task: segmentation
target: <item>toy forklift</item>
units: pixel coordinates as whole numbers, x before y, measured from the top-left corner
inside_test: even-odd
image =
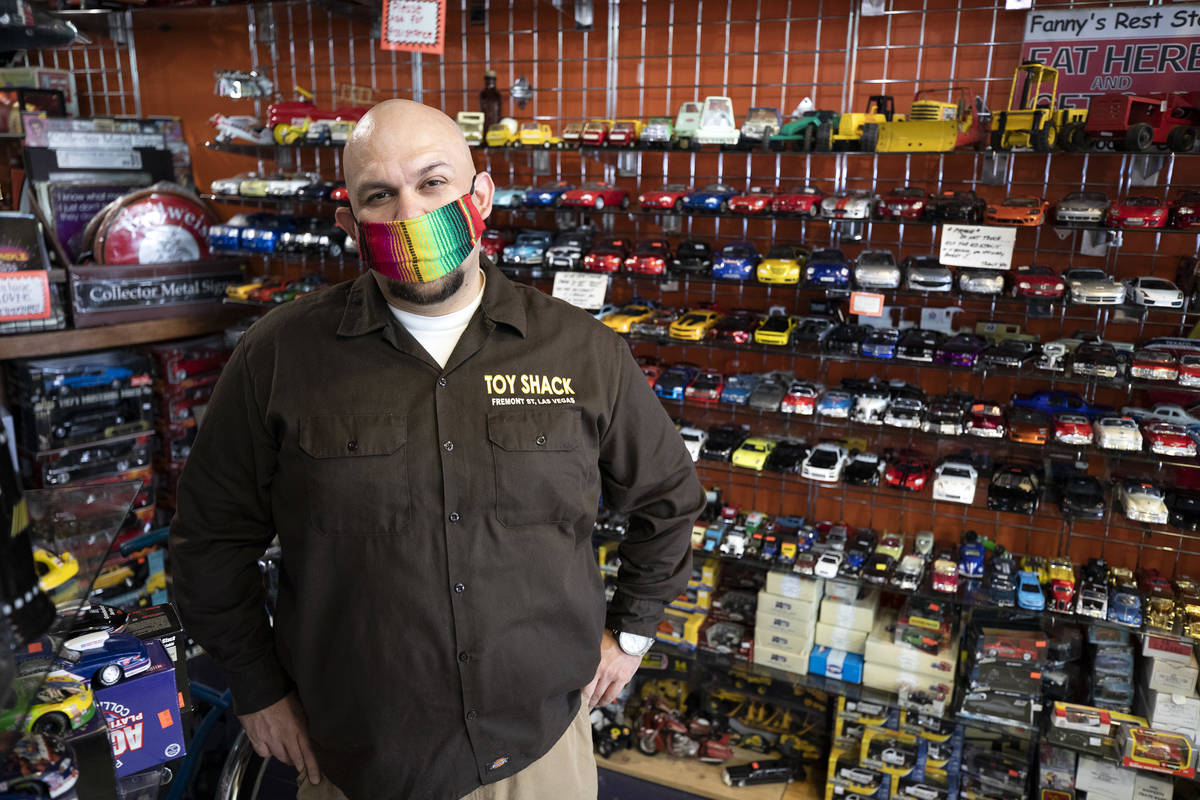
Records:
[[[895,113],[894,97],[888,95],[870,96],[865,112],[852,112],[842,113],[836,121],[822,122],[818,127],[816,133],[816,150],[825,152],[844,149],[862,149],[861,142],[864,126],[904,119],[904,115]]]
[[[992,119],[990,143],[994,150],[1010,150],[1016,148],[1028,148],[1038,152],[1049,152],[1059,147],[1059,134],[1066,126],[1086,121],[1087,111],[1080,109],[1056,108],[1058,69],[1030,60],[1018,66],[1014,72],[1007,109],[996,114]]]

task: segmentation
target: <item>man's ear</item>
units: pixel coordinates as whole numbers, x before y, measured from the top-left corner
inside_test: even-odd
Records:
[[[477,174],[474,181],[474,190],[472,197],[479,211],[482,218],[487,219],[492,209],[492,203],[495,190],[495,185],[489,173],[485,171]]]
[[[346,233],[349,238],[357,245],[358,228],[352,210],[347,206],[340,206],[335,209],[335,224]]]

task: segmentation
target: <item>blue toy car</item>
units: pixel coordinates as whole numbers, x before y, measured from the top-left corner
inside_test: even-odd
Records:
[[[1022,570],[1018,573],[1017,596],[1017,603],[1018,607],[1029,610],[1040,611],[1045,609],[1045,599],[1039,579],[1036,573],[1026,570]]]
[[[992,579],[987,583],[986,590],[987,598],[993,604],[1000,607],[1012,607],[1016,605],[1016,586],[1009,577],[997,577],[993,575]]]
[[[1141,597],[1130,587],[1115,587],[1111,592],[1108,607],[1108,621],[1117,623],[1140,629],[1142,624]]]
[[[659,378],[654,387],[655,393],[660,397],[679,400],[684,399],[686,387],[695,377],[699,369],[691,365],[675,364],[668,368]]]
[[[729,200],[741,193],[728,185],[720,183],[706,185],[703,189],[690,192],[682,198],[683,208],[690,211],[706,211],[720,213],[726,213],[729,209]]]
[[[725,526],[721,523],[714,523],[709,525],[704,534],[703,547],[704,552],[714,553],[719,552],[719,548],[725,531]]]
[[[736,405],[746,405],[752,392],[757,386],[760,380],[760,376],[756,374],[736,374],[727,377],[725,385],[720,398],[720,402]]]
[[[552,233],[539,231],[521,233],[513,244],[503,248],[501,259],[502,263],[508,265],[536,265],[541,264],[545,261],[546,253],[553,242]]]
[[[1050,415],[1064,412],[1077,413],[1093,418],[1113,412],[1113,407],[1107,406],[1091,405],[1077,393],[1064,390],[1040,390],[1027,395],[1013,394],[1011,398],[1012,407],[1036,409]]]
[[[805,284],[811,287],[819,287],[843,289],[850,289],[850,266],[844,254],[839,249],[822,249],[814,252],[810,256],[805,269]]]
[[[239,229],[239,239],[238,248],[254,252],[273,253],[277,250],[283,233],[295,231],[300,222],[294,217],[282,215],[255,214],[251,216],[249,224]]]
[[[821,396],[816,405],[816,413],[820,415],[843,418],[847,418],[855,402],[854,397],[850,393],[832,389]]]
[[[760,259],[752,243],[744,240],[727,244],[713,262],[712,271],[713,277],[731,280],[748,280],[752,275]]]
[[[984,564],[985,552],[983,547],[976,542],[965,542],[960,549],[959,570],[960,576],[967,578],[982,578],[984,571]]]
[[[560,205],[562,195],[574,188],[570,183],[560,182],[548,184],[530,189],[525,193],[524,202],[525,206],[542,207],[551,207]]]
[[[94,677],[94,682],[103,687],[112,686],[126,678],[146,671],[152,665],[143,641],[132,635],[119,632],[95,631],[66,640],[58,657],[65,669],[85,679]]]
[[[873,331],[861,345],[861,354],[866,357],[885,359],[895,359],[896,350],[900,337],[899,331],[892,328],[882,328]]]

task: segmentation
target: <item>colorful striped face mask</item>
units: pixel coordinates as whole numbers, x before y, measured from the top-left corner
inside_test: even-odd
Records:
[[[418,217],[381,223],[357,222],[359,234],[358,243],[361,257],[366,266],[396,280],[411,283],[428,283],[445,276],[461,265],[480,240],[485,224],[471,197],[475,186],[473,180],[471,190],[459,199]]]

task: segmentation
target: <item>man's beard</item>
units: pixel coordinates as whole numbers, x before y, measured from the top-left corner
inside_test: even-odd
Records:
[[[444,302],[454,295],[462,287],[465,280],[465,272],[460,264],[460,267],[442,277],[427,283],[411,283],[384,276],[389,291],[398,299],[416,305],[433,305]]]

